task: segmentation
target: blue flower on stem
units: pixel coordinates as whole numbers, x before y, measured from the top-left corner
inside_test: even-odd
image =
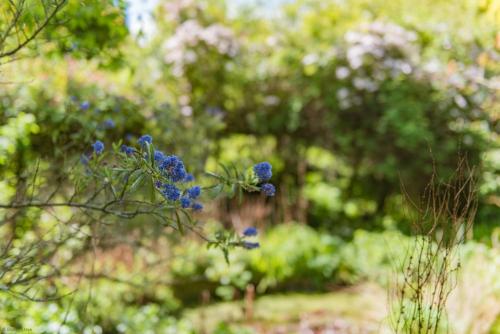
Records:
[[[191,199],[187,197],[184,196],[180,198],[180,203],[182,208],[189,208],[191,205]]]
[[[90,107],[90,103],[87,101],[83,101],[80,105],[80,109],[83,110],[88,110]]]
[[[254,227],[250,227],[246,228],[243,232],[243,235],[248,237],[255,236],[259,233],[258,232],[256,228]]]
[[[134,148],[123,144],[124,145],[121,145],[120,151],[128,155],[130,155],[134,153]]]
[[[95,153],[98,155],[102,153],[104,149],[104,143],[99,140],[97,140],[92,146]]]
[[[194,199],[198,198],[200,196],[201,192],[201,187],[199,186],[193,186],[187,190],[187,194],[189,198]]]
[[[276,191],[275,186],[269,183],[266,183],[261,186],[261,192],[265,194],[267,196],[274,196]]]
[[[200,203],[195,202],[195,203],[192,204],[191,207],[193,210],[193,211],[198,212],[203,210],[203,205]]]
[[[257,242],[252,242],[244,241],[242,244],[242,246],[246,249],[253,249],[261,247],[259,246],[261,245]]]
[[[155,150],[154,154],[154,158],[155,162],[161,162],[164,158],[165,157],[163,153],[164,152],[158,151],[160,150]]]
[[[194,177],[191,173],[187,173],[189,174],[186,174],[186,176],[184,180],[184,182],[192,182],[196,179]]]
[[[145,146],[146,143],[151,144],[152,142],[152,137],[149,135],[142,135],[138,140],[138,144],[142,146]]]
[[[163,194],[167,199],[171,201],[175,201],[179,199],[181,194],[179,189],[174,185],[170,184],[165,184],[164,187]]]
[[[104,126],[104,128],[109,129],[114,128],[116,126],[115,122],[111,119],[106,119],[103,124]]]
[[[268,180],[272,177],[272,165],[268,162],[262,162],[253,166],[253,170],[255,174],[259,180],[259,182],[267,181]]]
[[[165,157],[160,165],[160,170],[173,182],[178,182],[183,181],[186,177],[186,171],[183,162],[177,156],[174,155]]]

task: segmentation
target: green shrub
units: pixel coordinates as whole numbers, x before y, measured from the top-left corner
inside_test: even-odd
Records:
[[[353,240],[345,245],[342,249],[342,260],[340,265],[338,277],[340,281],[351,284],[365,280],[372,280],[384,284],[388,283],[386,278],[391,277],[390,273],[396,269],[399,262],[398,255],[403,255],[409,242],[409,238],[396,231],[388,231],[377,233],[369,232],[362,230],[357,230],[354,234]]]
[[[340,261],[340,248],[343,243],[339,238],[319,232],[306,225],[300,224],[285,224],[270,230],[262,240],[260,249],[252,253],[250,259],[250,268],[259,279],[257,288],[262,292],[269,288],[298,288],[315,289],[322,288],[327,283],[332,282]]]

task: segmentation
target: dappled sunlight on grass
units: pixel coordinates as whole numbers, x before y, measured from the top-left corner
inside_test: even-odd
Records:
[[[253,316],[250,320],[246,317],[245,305],[243,301],[219,303],[188,310],[185,315],[192,320],[201,331],[212,332],[219,323],[224,322],[238,327],[242,326],[250,328],[253,332],[272,333],[307,333],[307,330],[337,330],[341,333],[380,333],[384,331],[384,322],[387,310],[385,290],[374,284],[361,285],[323,294],[313,294],[295,293],[270,295],[257,298],[253,306]]]

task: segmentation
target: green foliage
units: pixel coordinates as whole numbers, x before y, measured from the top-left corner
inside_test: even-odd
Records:
[[[28,328],[35,332],[51,333],[59,331],[73,333],[144,333],[150,331],[173,331],[177,333],[188,334],[195,333],[190,322],[176,319],[173,312],[179,307],[176,301],[167,294],[157,294],[153,291],[141,292],[125,285],[117,285],[104,281],[97,281],[91,285],[82,285],[80,288],[89,293],[71,294],[67,300],[57,300],[45,303],[35,303],[9,298],[5,299],[4,310],[0,316],[0,323],[3,327],[15,329]],[[106,298],[99,298],[105,294]],[[159,295],[163,299],[156,299]]]
[[[399,265],[409,245],[409,238],[396,231],[389,231],[381,233],[371,233],[361,230],[357,230],[354,234],[353,240],[341,249],[343,261],[339,270],[339,279],[350,284],[368,279],[387,285],[394,276],[389,273],[396,273]]]
[[[54,326],[61,326],[72,332],[81,332],[99,327],[103,332],[122,332],[126,333],[170,331],[189,334],[199,332],[190,318],[180,315],[185,306],[199,301],[204,291],[210,291],[222,299],[240,300],[248,283],[256,284],[262,289],[258,295],[271,291],[281,291],[290,289],[325,290],[339,285],[375,281],[385,284],[392,278],[398,262],[410,242],[409,238],[397,232],[371,233],[357,230],[351,242],[342,241],[326,233],[321,233],[301,224],[287,224],[270,229],[259,238],[263,245],[262,250],[254,250],[250,253],[236,250],[230,253],[230,266],[226,263],[220,250],[209,249],[197,242],[182,242],[173,247],[169,265],[161,274],[162,278],[172,277],[170,287],[155,285],[138,288],[131,284],[113,282],[104,278],[79,286],[80,292],[66,298],[45,303],[34,303],[10,297],[4,297],[4,311],[0,316],[0,325],[16,328],[28,327],[40,331],[53,331]],[[459,277],[457,290],[451,297],[450,319],[454,319],[453,328],[459,330],[472,325],[478,316],[487,317],[493,325],[495,315],[488,306],[490,302],[494,302],[500,292],[496,278],[499,270],[498,250],[476,243],[467,243],[461,251],[462,273]],[[247,329],[221,322],[217,328],[220,333],[246,333]],[[339,299],[335,304],[342,309],[347,306]],[[139,284],[141,279],[146,279],[147,273],[132,281]],[[465,294],[468,300],[459,300]],[[465,306],[471,302],[474,308]],[[309,299],[304,295],[304,304]]]
[[[226,264],[220,251],[206,250],[197,243],[187,243],[175,248],[174,257],[170,270],[179,287],[174,290],[178,297],[187,301],[197,298],[204,289],[211,290],[224,299],[231,299],[245,290],[247,284],[251,283],[257,286],[257,291],[261,293],[268,291],[283,291],[296,289],[307,290],[321,290],[339,284],[353,284],[368,280],[376,281],[384,284],[388,283],[387,274],[395,269],[397,262],[397,257],[407,244],[407,238],[397,232],[369,233],[361,230],[356,232],[352,241],[348,242],[327,233],[317,231],[303,224],[284,224],[266,231],[260,238],[261,247],[250,252],[232,251],[229,256],[230,265]]]
[[[409,239],[393,229],[407,232],[409,223],[401,202],[401,182],[412,199],[424,188],[435,166],[444,177],[462,154],[479,167],[479,207],[474,237],[491,246],[498,242],[499,191],[498,116],[498,38],[500,11],[499,1],[363,0],[338,1],[296,0],[261,16],[267,7],[234,10],[232,1],[159,1],[153,16],[156,33],[152,36],[130,36],[125,15],[128,4],[123,0],[33,1],[0,1],[0,195],[0,205],[27,196],[63,200],[72,197],[71,185],[82,186],[88,170],[78,167],[80,174],[67,177],[97,138],[109,144],[121,140],[129,146],[143,133],[150,133],[165,152],[181,156],[192,173],[199,176],[205,170],[223,170],[203,185],[211,199],[224,190],[233,195],[256,190],[253,172],[240,170],[255,161],[271,161],[279,188],[273,201],[252,196],[239,200],[221,199],[199,218],[203,221],[213,213],[225,228],[255,222],[301,222],[269,227],[259,239],[262,248],[248,252],[233,247],[243,239],[227,229],[215,229],[208,248],[187,237],[178,243],[148,215],[129,221],[82,216],[67,208],[0,211],[1,243],[28,246],[36,236],[51,241],[67,236],[71,219],[89,219],[92,223],[81,227],[79,236],[60,249],[60,257],[50,257],[56,249],[44,243],[38,256],[27,248],[26,275],[43,275],[50,271],[52,265],[67,263],[69,271],[97,252],[127,245],[149,262],[168,262],[158,273],[170,287],[166,291],[154,284],[140,292],[115,283],[100,283],[73,296],[43,304],[30,304],[5,297],[5,315],[0,313],[0,326],[27,327],[46,332],[57,332],[56,323],[71,332],[196,332],[189,321],[179,320],[183,306],[199,303],[204,290],[225,301],[241,297],[249,283],[256,286],[258,293],[295,290],[326,290],[334,286],[373,280],[385,285]],[[498,254],[486,247],[484,258],[469,261],[490,264],[472,271],[489,283],[476,290],[492,292]],[[140,200],[156,196],[150,175],[135,173],[128,184]],[[96,175],[103,181],[110,177],[115,181],[105,190],[110,197],[121,185],[114,155]],[[0,259],[0,276],[8,280],[13,264],[5,258]],[[51,298],[60,285],[37,285],[43,297]],[[146,286],[155,280],[143,271],[132,280]],[[217,330],[221,333],[240,333],[238,328],[222,322]],[[59,4],[65,4],[45,26],[46,19]],[[29,41],[18,54],[3,56],[24,43]],[[77,284],[70,280],[61,293]],[[96,250],[92,237],[101,240]],[[470,244],[473,253],[482,247]],[[127,167],[138,167],[130,160]],[[52,196],[57,183],[59,192]]]
[[[285,224],[277,227],[268,232],[262,243],[261,249],[251,254],[249,267],[259,279],[258,290],[262,292],[270,288],[284,288],[288,286],[298,288],[312,289],[324,286],[325,282],[331,282],[341,261],[340,250],[343,243],[339,238],[318,232],[305,225],[295,224]]]
[[[123,0],[86,0],[82,1],[69,1],[62,12],[60,18],[62,20],[64,16],[73,18],[64,22],[64,24],[52,25],[45,32],[47,38],[56,42],[56,50],[62,54],[70,54],[74,57],[92,58],[100,56],[108,62],[116,61],[123,57],[120,46],[125,40],[128,35],[128,29],[125,23],[125,13],[126,5]]]

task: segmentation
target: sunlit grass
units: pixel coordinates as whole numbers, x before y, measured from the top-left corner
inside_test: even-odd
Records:
[[[243,301],[223,302],[188,310],[185,312],[185,316],[195,323],[197,328],[210,332],[221,322],[263,330],[275,330],[285,328],[292,333],[305,323],[311,327],[327,327],[340,323],[365,329],[375,333],[380,333],[381,325],[386,317],[386,292],[378,286],[373,284],[366,284],[323,294],[316,294],[296,293],[269,295],[257,298],[254,303],[254,310],[252,319],[247,319],[245,315],[245,305]]]

